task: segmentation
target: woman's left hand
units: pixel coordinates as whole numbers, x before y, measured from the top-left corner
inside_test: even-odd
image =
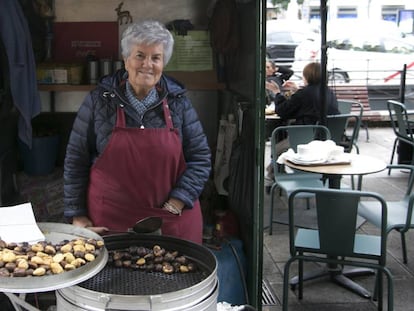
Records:
[[[169,212],[177,215],[181,215],[181,213],[184,207],[184,203],[180,200],[173,198],[169,198],[168,201],[166,201],[163,207],[163,208]]]
[[[278,84],[273,81],[268,81],[264,82],[266,83],[265,85],[266,89],[271,91],[276,94],[279,93],[280,93],[280,89],[278,85]]]

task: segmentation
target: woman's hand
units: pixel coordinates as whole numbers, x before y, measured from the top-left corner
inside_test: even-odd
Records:
[[[291,81],[287,81],[283,84],[283,88],[287,90],[289,90],[293,93],[295,93],[299,88],[297,84],[295,82]]]
[[[165,210],[173,214],[180,215],[184,207],[184,202],[183,202],[180,200],[173,198],[169,198],[169,200],[164,203],[163,208]]]
[[[72,224],[79,227],[86,228],[99,234],[103,234],[108,232],[109,230],[108,228],[104,227],[94,227],[92,221],[86,216],[75,216],[77,217],[73,217]]]
[[[266,89],[271,91],[275,94],[276,94],[280,93],[280,89],[277,83],[272,80],[270,81],[266,81],[265,84]]]

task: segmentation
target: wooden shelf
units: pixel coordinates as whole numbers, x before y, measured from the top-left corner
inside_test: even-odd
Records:
[[[225,89],[225,84],[217,82],[216,73],[215,71],[199,71],[195,72],[173,71],[166,71],[165,74],[174,78],[185,85],[188,90],[214,90]],[[38,84],[38,91],[57,92],[89,91],[93,90],[97,85],[82,85],[60,84]]]
[[[40,91],[55,92],[62,92],[83,91],[89,91],[95,88],[97,86],[95,85],[81,85],[61,84],[38,84],[38,90]]]
[[[217,82],[216,71],[198,71],[194,72],[180,71],[165,71],[164,74],[172,77],[183,83],[188,90],[214,90],[225,89],[225,84]]]

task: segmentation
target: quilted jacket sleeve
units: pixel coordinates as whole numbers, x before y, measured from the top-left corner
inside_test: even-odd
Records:
[[[174,122],[183,122],[180,124],[173,124],[181,130],[183,149],[185,159],[187,168],[172,190],[169,196],[177,198],[183,201],[187,208],[191,208],[194,202],[200,195],[203,190],[205,184],[209,177],[211,169],[211,154],[205,133],[196,111],[186,97],[183,97],[174,103],[177,107],[172,107],[173,119]],[[180,117],[174,116],[177,112],[182,115]]]
[[[72,131],[70,135],[66,151],[66,155],[64,165],[64,216],[69,217],[87,215],[86,199],[86,195],[89,179],[89,171],[93,161],[92,157],[93,153],[88,142],[88,138],[92,141],[93,126],[91,121],[93,113],[92,108],[92,98],[90,93],[85,99],[78,112],[73,125]]]

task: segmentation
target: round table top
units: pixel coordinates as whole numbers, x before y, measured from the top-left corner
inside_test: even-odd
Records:
[[[309,172],[324,174],[339,175],[362,175],[375,173],[386,169],[387,165],[384,161],[371,156],[356,154],[350,154],[351,158],[350,163],[342,164],[334,164],[312,165],[299,165],[285,160],[285,164],[290,167],[304,171]]]

